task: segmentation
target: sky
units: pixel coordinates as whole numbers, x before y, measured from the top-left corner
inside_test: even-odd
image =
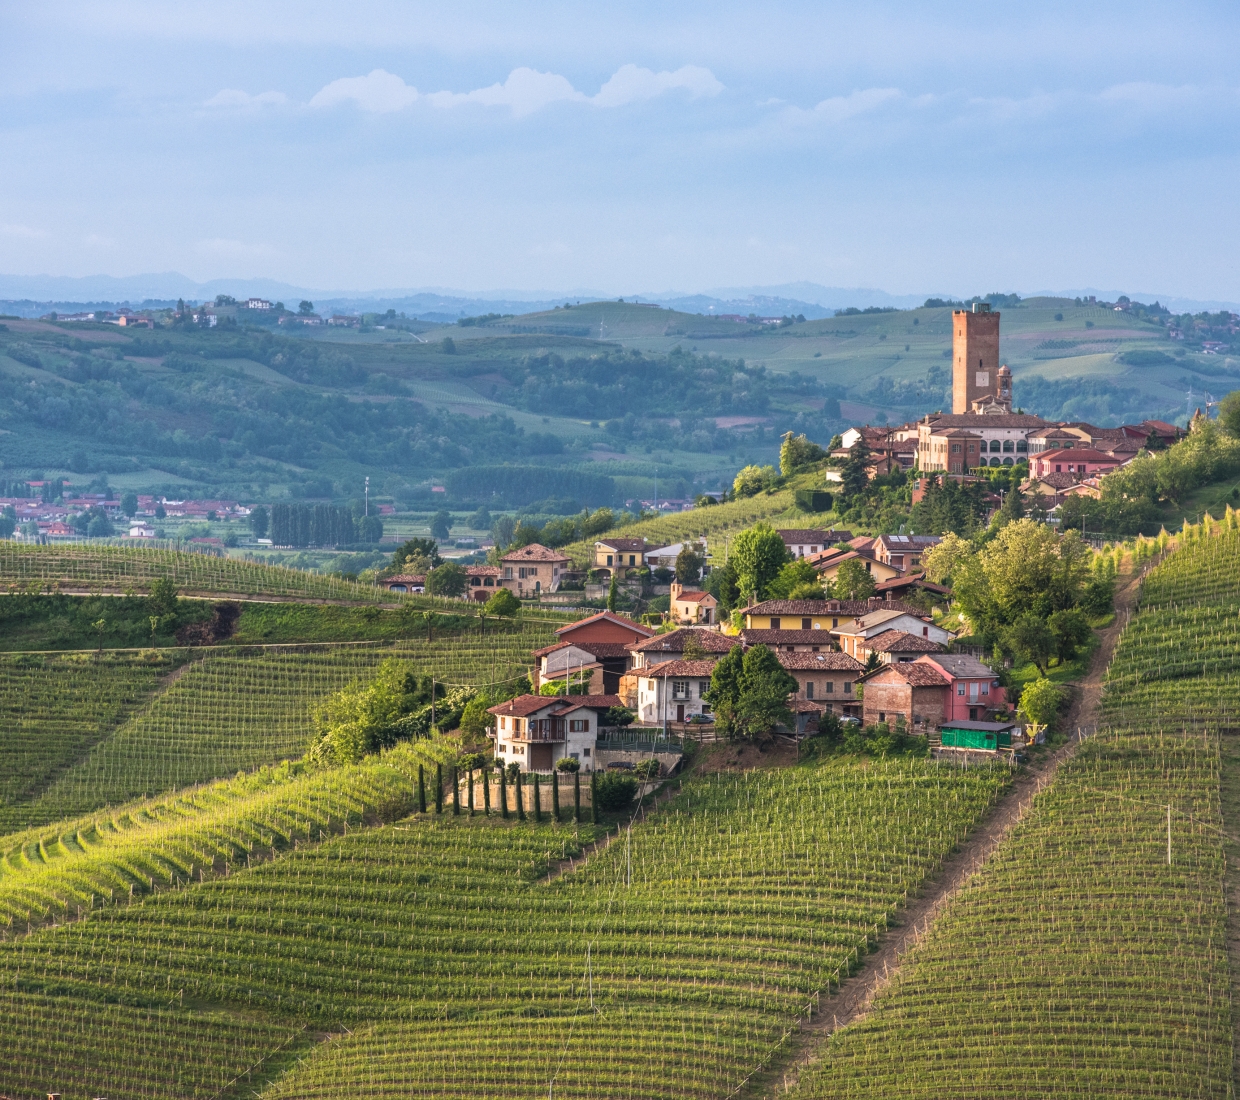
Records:
[[[1233,3],[684,3],[336,3],[216,0],[209,5],[100,0],[20,4],[0,2],[0,273],[78,276],[176,271],[197,280],[251,276],[322,288],[603,289],[610,293],[694,292],[800,281],[910,293],[964,294],[1093,286],[1144,289],[1193,298],[1240,300],[1236,190],[1240,156],[1240,6]]]

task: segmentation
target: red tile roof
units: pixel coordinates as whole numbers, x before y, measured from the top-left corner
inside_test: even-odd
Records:
[[[692,660],[679,659],[663,662],[638,671],[638,675],[643,678],[682,677],[710,677],[716,662],[710,659]]]
[[[691,636],[695,638],[702,649],[708,652],[725,653],[741,642],[738,638],[727,636],[712,630],[688,628],[682,628],[664,634],[656,635],[640,642],[630,643],[625,647],[629,652],[655,652],[666,649],[672,652],[683,652],[687,639]],[[825,636],[827,632],[818,632]]]
[[[604,611],[555,629],[554,634],[563,635],[591,623],[602,621],[611,622],[629,629],[647,637],[653,636],[656,632],[653,628],[644,625],[611,611]]]
[[[897,610],[918,615],[923,613],[917,609],[900,601],[882,600],[872,605],[866,600],[769,600],[741,610],[746,614],[788,616],[857,616],[878,610]]]
[[[561,641],[533,652],[533,657],[539,658],[570,646],[588,653],[597,658],[612,657],[627,657],[628,649],[626,643],[589,641]]]
[[[700,602],[708,598],[714,598],[710,593],[696,590],[685,590],[680,592],[676,599],[677,601],[692,602]]]
[[[864,670],[864,665],[846,654],[837,652],[787,652],[781,651],[776,654],[782,668],[793,670],[818,670],[860,672]]]
[[[763,644],[771,647],[790,644],[818,644],[830,649],[835,644],[829,630],[753,629],[746,628],[737,636],[746,644]]]
[[[1069,448],[1055,451],[1047,451],[1031,456],[1032,460],[1042,462],[1086,462],[1106,464],[1114,464],[1117,460],[1112,456],[1093,448]]]
[[[510,716],[525,717],[544,709],[560,706],[571,700],[574,709],[581,707],[606,708],[623,705],[620,697],[616,695],[544,696],[538,695],[523,695],[489,708],[488,713],[501,716]]]
[[[597,541],[596,546],[599,546],[625,552],[635,552],[644,553],[646,549],[646,542],[644,538],[624,538],[608,539],[604,538]]]
[[[895,652],[944,653],[947,647],[927,638],[896,630],[889,630],[861,643],[862,647],[875,652]]]
[[[541,562],[554,562],[571,560],[561,552],[536,543],[533,543],[519,549],[504,554],[501,560],[505,561],[522,562],[532,561]]]
[[[914,687],[946,687],[950,682],[949,677],[929,663],[909,662],[884,665],[878,670],[869,674],[865,679],[870,679],[888,673],[894,673]]]

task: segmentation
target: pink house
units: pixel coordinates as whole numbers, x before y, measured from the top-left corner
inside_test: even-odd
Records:
[[[1030,456],[1030,476],[1037,477],[1051,473],[1071,473],[1082,479],[1091,475],[1105,474],[1123,463],[1122,459],[1091,448],[1081,447],[1042,452]]]
[[[986,721],[988,712],[1006,708],[1006,695],[993,670],[972,656],[960,654],[927,654],[917,659],[916,663],[930,664],[939,670],[948,681],[943,710],[943,721]]]

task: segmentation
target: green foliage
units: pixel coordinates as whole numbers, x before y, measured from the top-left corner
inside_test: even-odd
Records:
[[[780,473],[786,477],[800,470],[820,462],[827,457],[825,451],[818,445],[810,442],[805,434],[795,435],[791,431],[783,434],[780,452]]]
[[[843,748],[848,753],[882,758],[900,756],[924,757],[929,755],[929,742],[925,736],[907,733],[902,724],[893,727],[885,722],[866,726],[849,726],[844,730],[842,738]]]
[[[1070,608],[1054,612],[1047,620],[1047,625],[1054,639],[1056,656],[1062,661],[1072,660],[1086,647],[1093,636],[1088,620],[1081,610]]]
[[[779,573],[767,586],[765,598],[776,599],[805,598],[792,596],[793,591],[802,590],[808,588],[812,591],[816,591],[818,595],[809,598],[826,598],[819,576],[811,564],[804,558],[795,558],[785,563]]]
[[[758,741],[766,740],[778,725],[791,726],[795,720],[787,704],[788,695],[799,689],[796,680],[781,667],[775,654],[764,645],[758,644],[745,651],[737,644],[715,666],[711,678],[710,702],[716,717],[716,725],[720,732],[731,738]]]
[[[252,533],[256,539],[266,538],[269,528],[269,516],[268,509],[263,505],[257,505],[252,509],[248,520]]]
[[[517,614],[521,607],[520,602],[514,594],[505,587],[496,591],[486,602],[483,608],[485,614],[493,616],[500,616],[509,617]]]
[[[598,808],[607,812],[620,812],[628,808],[636,796],[638,785],[636,779],[631,776],[609,771],[598,774],[594,794]]]
[[[556,770],[561,773],[577,773],[580,769],[580,764],[578,760],[571,757],[561,757],[556,761],[555,766]]]
[[[768,587],[779,575],[785,564],[790,561],[790,556],[782,539],[768,523],[761,522],[738,534],[732,541],[729,562],[735,569],[737,585],[741,599],[747,600],[751,597],[761,600],[765,598]]]
[[[1029,683],[1022,690],[1018,707],[1018,713],[1027,720],[1048,726],[1053,725],[1063,698],[1062,689],[1047,678],[1042,677]]]
[[[685,585],[699,583],[701,576],[702,570],[706,563],[705,554],[692,544],[685,544],[677,556],[675,567],[675,577],[678,582]]]
[[[746,465],[735,475],[733,486],[733,494],[735,499],[742,499],[754,496],[763,491],[772,487],[779,476],[773,466]]]
[[[636,717],[635,712],[623,706],[608,707],[603,724],[614,727],[626,727],[632,724]]]
[[[435,513],[431,520],[431,536],[437,540],[446,540],[450,538],[450,531],[452,518],[449,512],[442,509]]]
[[[618,580],[616,575],[613,571],[610,581],[606,601],[606,609],[613,612],[617,610],[618,600]]]
[[[426,592],[431,595],[452,598],[460,598],[465,595],[468,584],[468,576],[464,567],[453,562],[445,562],[428,573],[426,580]]]
[[[169,617],[175,620],[178,610],[178,594],[176,586],[169,577],[159,577],[152,582],[147,600],[147,605],[150,615],[162,618]]]
[[[856,600],[867,599],[876,591],[876,583],[872,575],[858,559],[850,559],[841,564],[832,583],[832,594],[836,599]]]
[[[1002,632],[1004,647],[1026,661],[1036,665],[1040,673],[1045,676],[1050,660],[1058,651],[1057,636],[1045,618],[1032,612],[1026,612]]]
[[[861,496],[866,492],[869,481],[868,468],[870,457],[870,450],[863,436],[857,440],[849,450],[840,472],[842,493],[848,501]]]
[[[411,563],[418,564],[427,562],[432,569],[442,564],[443,560],[439,553],[437,541],[421,537],[408,539],[392,554],[392,569],[397,573],[402,573],[407,571]]]
[[[807,489],[797,489],[794,493],[795,505],[803,511],[818,513],[830,511],[833,504],[833,497],[831,493],[823,490]]]

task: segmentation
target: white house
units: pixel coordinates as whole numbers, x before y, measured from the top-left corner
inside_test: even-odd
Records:
[[[859,659],[859,652],[865,648],[865,642],[889,631],[901,632],[945,646],[954,639],[955,635],[927,620],[905,611],[891,609],[873,611],[858,618],[847,628],[832,632],[832,636],[838,639],[842,652]]]
[[[685,722],[695,715],[710,716],[712,712],[708,698],[712,672],[716,662],[712,660],[687,660],[682,659],[661,662],[639,676],[637,704],[639,720],[643,725],[661,725],[665,722]]]
[[[155,538],[155,528],[143,523],[137,523],[130,526],[129,533],[129,538]]]
[[[614,695],[550,696],[524,695],[487,709],[496,721],[490,735],[495,743],[495,755],[501,764],[516,763],[523,772],[550,772],[559,759],[567,757],[578,761],[582,771],[593,771],[599,727],[608,708],[621,705],[620,697]]]
[[[679,555],[686,546],[691,546],[705,558],[707,551],[707,544],[704,538],[694,542],[680,542],[647,550],[644,556],[645,562],[650,569],[665,568],[674,569]],[[708,566],[704,572],[710,571]]]

